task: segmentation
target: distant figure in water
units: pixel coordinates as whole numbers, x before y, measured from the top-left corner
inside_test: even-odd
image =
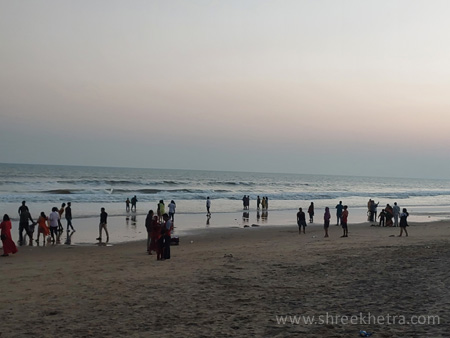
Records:
[[[209,196],[208,195],[206,202],[207,216],[210,216],[211,214],[210,209],[211,205],[211,201]]]
[[[137,199],[136,194],[131,200],[131,211],[136,211],[136,205],[138,200]]]
[[[304,212],[303,213],[302,208],[299,208],[299,210],[297,214],[297,222],[299,229],[299,234],[301,234],[301,231],[303,227],[303,232],[305,235],[305,230],[307,225],[306,222],[306,216]]]
[[[130,210],[130,200],[128,197],[125,202],[126,204],[126,211],[129,212]]]
[[[309,219],[310,223],[313,223],[314,211],[314,204],[312,201],[308,209]]]
[[[408,233],[406,229],[406,227],[408,226],[407,219],[408,215],[409,217],[409,213],[408,213],[406,208],[403,208],[403,211],[400,216],[400,227],[401,231],[400,232],[399,237],[401,237],[403,233],[404,230],[406,237],[408,237]]]
[[[99,237],[95,240],[102,242],[102,231],[104,228],[107,237],[106,242],[106,243],[109,242],[109,234],[107,228],[107,218],[108,214],[106,213],[105,208],[102,207],[101,210],[99,228]]]
[[[328,207],[325,208],[324,219],[324,226],[325,236],[323,237],[329,237],[328,232],[329,227],[330,223],[331,215]]]
[[[11,229],[12,227],[11,222],[9,217],[6,213],[3,217],[3,221],[0,223],[1,233],[1,238],[3,245],[3,252],[2,256],[9,256],[10,253],[14,254],[18,251],[16,246],[11,236]]]

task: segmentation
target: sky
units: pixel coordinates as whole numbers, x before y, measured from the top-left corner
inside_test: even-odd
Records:
[[[450,178],[450,1],[342,0],[238,0],[217,1],[211,0],[122,0],[32,0],[16,1],[0,0],[0,163],[23,163],[244,171],[400,177]]]

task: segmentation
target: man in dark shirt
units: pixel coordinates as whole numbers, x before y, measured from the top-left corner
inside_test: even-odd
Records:
[[[306,222],[306,218],[305,214],[302,210],[302,208],[299,208],[299,212],[297,214],[297,222],[299,229],[299,234],[301,234],[301,230],[303,226],[303,233],[305,233],[305,229],[307,225]]]
[[[100,241],[101,243],[102,239],[102,229],[104,229],[107,236],[106,242],[109,242],[109,234],[107,228],[107,218],[108,214],[105,212],[105,208],[101,208],[100,220],[99,229],[99,236],[96,240]]]
[[[24,238],[23,237],[23,233],[24,229],[29,238],[29,242],[31,246],[32,245],[32,241],[33,233],[30,228],[29,225],[29,220],[31,221],[34,226],[36,224],[33,220],[26,205],[26,201],[22,201],[22,205],[19,207],[18,212],[20,217],[19,220],[19,245],[22,246]]]
[[[71,228],[74,233],[75,231],[74,227],[73,229],[72,221],[71,204],[71,202],[69,202],[68,201],[67,206],[65,209],[65,216],[67,223],[67,232],[69,232],[70,228]]]

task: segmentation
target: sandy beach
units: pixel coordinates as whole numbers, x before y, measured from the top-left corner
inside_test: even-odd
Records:
[[[330,238],[323,238],[322,225],[308,226],[306,234],[299,235],[296,226],[261,226],[257,227],[195,230],[181,237],[181,245],[172,247],[172,260],[160,261],[146,254],[144,241],[127,242],[110,246],[76,246],[20,247],[17,255],[1,258],[2,322],[0,329],[1,337],[149,337],[153,336],[204,337],[237,336],[280,337],[299,335],[307,337],[357,337],[361,329],[373,332],[375,337],[448,337],[450,302],[448,262],[450,258],[450,222],[412,223],[408,230],[411,236],[398,238],[399,228],[372,227],[367,223],[349,225],[349,238],[340,238],[342,228],[330,225]],[[290,323],[293,316],[314,316],[314,324],[308,324],[300,317],[300,323]],[[403,322],[402,317],[406,322],[427,323],[414,325]],[[434,316],[434,323],[424,317]]]

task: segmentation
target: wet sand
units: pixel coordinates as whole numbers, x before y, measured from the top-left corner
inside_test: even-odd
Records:
[[[172,260],[160,261],[146,254],[144,241],[129,242],[110,246],[77,246],[21,247],[16,255],[0,259],[2,300],[0,307],[3,320],[0,329],[1,337],[101,337],[124,336],[131,337],[170,336],[187,337],[236,336],[281,337],[296,335],[308,337],[356,337],[361,329],[376,333],[374,337],[431,337],[448,336],[450,303],[448,262],[450,258],[450,222],[435,222],[423,224],[415,223],[408,228],[410,237],[398,238],[399,228],[370,227],[367,223],[349,225],[349,238],[340,238],[342,230],[332,224],[329,238],[323,238],[322,226],[308,226],[306,235],[299,235],[296,226],[267,226],[240,228],[194,230],[181,237],[181,245],[172,247]],[[347,324],[337,318],[361,314],[379,316],[413,316],[432,315],[439,316],[440,324],[413,325],[368,323]],[[327,316],[328,323],[304,324],[278,324],[276,316],[288,315]]]

